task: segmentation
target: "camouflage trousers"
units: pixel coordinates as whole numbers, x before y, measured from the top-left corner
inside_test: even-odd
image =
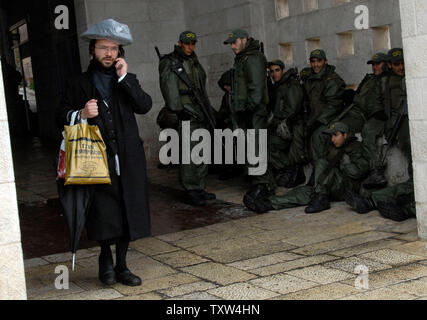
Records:
[[[391,186],[372,192],[371,198],[377,206],[379,202],[384,202],[388,203],[394,200],[401,204],[407,208],[415,215],[416,213],[415,209],[414,188],[413,181],[411,177],[408,181]]]
[[[206,184],[205,179],[207,175],[208,171],[208,165],[203,163],[197,165],[190,161],[190,164],[183,164],[181,159],[180,170],[180,181],[185,190],[189,191],[192,190],[203,190],[206,188]],[[206,129],[206,124],[191,118],[190,123],[190,138],[193,131],[199,129]],[[194,141],[190,141],[190,150],[192,150],[194,146],[200,142]],[[182,133],[182,121],[179,121],[179,132]],[[182,137],[180,134],[180,146],[182,146]]]
[[[304,125],[302,121],[299,121],[293,128],[292,132],[293,136],[291,140],[285,140],[278,136],[274,132],[269,136],[268,143],[268,160],[272,167],[276,170],[280,170],[293,165],[298,164],[303,164],[306,160],[307,156],[306,156],[304,136]]]
[[[255,129],[255,155],[259,156],[260,153],[259,130],[268,128],[268,112],[265,110],[259,110],[261,111],[248,112],[244,112],[236,113],[232,114],[233,129],[242,129],[245,133],[245,137],[248,129]],[[255,186],[261,184],[267,185],[268,189],[272,191],[275,190],[276,186],[275,180],[273,175],[271,166],[268,160],[268,142],[267,145],[267,153],[266,157],[267,163],[267,168],[265,173],[261,175],[255,175],[249,176],[249,170],[251,168],[257,167],[254,165],[252,165],[246,162],[245,167],[245,175],[250,177],[251,186]]]
[[[322,159],[317,162],[315,173],[315,183],[314,187],[306,185],[294,188],[284,195],[280,196],[273,196],[269,198],[274,209],[277,210],[295,207],[309,204],[315,194],[321,194],[319,193],[327,194],[331,200],[336,200],[340,201],[344,200],[344,195],[346,190],[358,191],[358,183],[350,179],[341,172],[338,168],[334,168],[325,175],[324,173],[328,166],[328,161]]]

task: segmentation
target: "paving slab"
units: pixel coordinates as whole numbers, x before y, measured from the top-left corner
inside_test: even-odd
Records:
[[[351,257],[329,262],[322,265],[329,268],[338,269],[350,273],[354,274],[356,266],[362,266],[367,267],[367,270],[369,270],[369,273],[378,271],[392,268],[392,266],[375,261],[367,258],[357,257]]]
[[[354,286],[347,285],[340,283],[333,283],[331,284],[323,285],[289,294],[280,296],[276,299],[285,300],[334,300],[359,292]]]
[[[270,291],[259,287],[249,283],[238,283],[230,285],[214,289],[208,291],[208,293],[212,294],[226,300],[263,300],[270,299],[279,295],[279,293]]]
[[[376,241],[373,241],[354,246],[334,251],[328,252],[329,255],[344,257],[348,257],[378,250],[392,247],[400,245],[406,243],[403,241],[394,239],[393,237],[388,239],[384,239]]]
[[[399,251],[392,249],[382,249],[384,250],[373,251],[375,252],[365,253],[359,257],[370,259],[381,263],[395,266],[402,265],[422,260],[425,257],[408,254],[404,252]]]
[[[391,289],[396,290],[402,292],[402,291],[412,295],[417,295],[415,296],[423,297],[427,296],[427,277],[421,277],[423,278],[414,279],[390,286]]]
[[[144,254],[149,255],[156,255],[164,253],[176,251],[180,250],[180,248],[179,248],[159,239],[150,237],[151,238],[146,238],[138,240],[135,241],[130,243],[130,248],[133,248]]]
[[[108,289],[103,289],[91,291],[85,291],[80,293],[76,293],[62,296],[53,298],[48,299],[50,300],[109,300],[116,299],[124,296],[115,290],[110,288]]]
[[[413,300],[417,298],[416,296],[404,293],[394,290],[390,288],[382,288],[374,290],[365,292],[341,298],[338,300]]]
[[[286,274],[287,274],[307,280],[321,284],[327,284],[342,281],[354,277],[354,275],[343,271],[330,268],[322,267],[324,266],[316,265],[318,266],[313,266],[295,270],[287,271]]]
[[[293,246],[280,241],[267,243],[263,242],[252,241],[244,239],[233,239],[228,241],[223,241],[206,245],[189,248],[188,250],[196,254],[218,262],[227,264],[234,262],[258,257],[264,255],[290,250],[296,248]]]
[[[163,300],[164,298],[163,296],[157,293],[153,292],[151,292],[147,293],[138,295],[130,296],[123,296],[119,298],[113,299],[116,300]]]
[[[185,295],[179,297],[175,297],[167,299],[168,300],[221,300],[220,298],[206,292],[197,292],[193,293]]]
[[[264,289],[281,294],[285,294],[302,290],[317,286],[318,284],[314,282],[295,277],[291,275],[284,274],[271,275],[273,276],[264,277],[249,281],[250,283],[258,287],[264,288]]]
[[[326,255],[317,255],[319,256],[306,257],[282,263],[250,270],[250,272],[256,274],[260,276],[267,276],[284,272],[292,270],[306,267],[323,263],[329,261],[338,259],[337,257]]]
[[[180,285],[172,288],[167,289],[159,290],[159,293],[169,297],[174,297],[186,295],[196,292],[205,291],[218,287],[218,285],[209,282],[203,281],[197,281],[199,282],[195,282],[187,284]]]
[[[174,268],[178,268],[207,262],[208,260],[192,253],[185,250],[176,251],[164,254],[158,255],[154,258],[157,260]]]
[[[396,234],[374,231],[369,231],[371,232],[362,233],[329,241],[319,243],[292,250],[292,252],[299,254],[310,255],[314,255],[321,254],[342,249],[359,245],[365,243],[377,240],[393,237]]]
[[[255,258],[235,262],[227,265],[242,270],[248,270],[261,268],[267,266],[274,265],[283,262],[298,259],[302,257],[293,253],[285,252],[273,253],[275,254],[266,255]]]
[[[415,241],[410,243],[400,245],[392,248],[395,250],[400,251],[419,256],[427,257],[427,243],[424,241]]]
[[[197,265],[181,268],[182,271],[218,284],[223,285],[231,284],[232,283],[246,281],[255,278],[256,276],[241,270],[217,263],[209,262]]]
[[[377,272],[369,275],[369,289],[376,289],[385,287],[393,285],[398,283],[420,278],[427,277],[427,266],[422,265],[420,264],[415,263],[407,265],[393,268]],[[350,285],[354,285],[354,280],[347,280],[342,282],[342,283]]]
[[[182,273],[178,273],[158,278],[142,280],[142,285],[137,287],[131,287],[120,284],[116,284],[112,287],[122,294],[128,296],[132,296],[150,292],[174,287],[184,284],[200,281],[200,279],[191,275]]]

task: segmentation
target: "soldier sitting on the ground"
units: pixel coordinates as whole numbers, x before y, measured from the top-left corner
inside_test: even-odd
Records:
[[[384,101],[386,113],[388,117],[385,128],[385,133],[390,141],[386,142],[390,145],[395,145],[402,150],[408,161],[408,167],[409,179],[405,182],[401,183],[378,190],[372,192],[370,197],[363,197],[353,191],[346,194],[346,201],[357,213],[365,213],[373,210],[378,209],[384,217],[397,221],[402,221],[415,216],[415,208],[412,165],[411,148],[409,132],[409,122],[407,112],[404,61],[403,50],[399,48],[395,48],[390,50],[388,54],[389,66],[393,71],[384,79],[385,85]],[[374,188],[379,186],[373,180],[370,184],[365,181],[363,185],[366,188]],[[384,161],[386,152],[382,149],[380,160]],[[384,172],[384,166],[377,167],[377,171]],[[396,134],[390,135],[391,131]],[[381,165],[381,161],[376,162]]]
[[[350,133],[350,129],[346,124],[338,122],[330,126],[331,127],[323,132],[329,134],[333,145],[329,148],[327,157],[318,161],[315,170],[314,187],[308,184],[304,186],[300,186],[291,190],[287,194],[280,196],[272,196],[257,202],[244,202],[249,209],[259,213],[264,213],[271,210],[278,210],[300,206],[307,205],[305,212],[309,214],[320,212],[330,208],[330,200],[335,200],[342,201],[346,190],[358,191],[362,180],[369,171],[369,162],[364,157],[362,144]]]
[[[305,182],[306,177],[304,173],[303,166],[306,161],[305,149],[304,132],[303,103],[304,96],[303,91],[298,79],[298,72],[294,67],[286,71],[284,63],[280,60],[276,60],[268,63],[271,76],[274,82],[270,96],[272,98],[271,103],[271,107],[273,114],[273,119],[269,129],[268,150],[268,160],[271,164],[275,174],[277,185],[288,188],[292,188]]]
[[[345,200],[357,213],[364,214],[377,209],[384,218],[390,219],[396,221],[403,221],[410,218],[415,218],[416,214],[413,182],[411,178],[410,180],[372,192],[369,197],[364,197],[355,192],[348,191],[345,196]]]

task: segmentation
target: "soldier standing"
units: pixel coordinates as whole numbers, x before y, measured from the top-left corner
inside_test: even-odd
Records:
[[[206,90],[206,74],[204,69],[198,60],[195,50],[197,41],[197,37],[195,33],[190,31],[185,31],[180,34],[178,43],[175,47],[173,52],[162,57],[159,64],[160,84],[161,91],[167,107],[171,110],[176,113],[179,121],[179,132],[182,132],[182,125],[183,121],[190,121],[190,135],[194,130],[202,128],[204,129],[208,128],[208,120],[201,107],[193,101],[190,89],[186,83],[178,77],[174,71],[174,67],[181,63],[184,70],[180,70],[186,73],[191,82],[204,96],[204,100],[208,102]],[[208,172],[208,165],[203,163],[197,165],[193,163],[187,164],[180,163],[180,180],[186,192],[186,202],[192,205],[203,206],[207,204],[206,201],[216,199],[215,194],[205,192],[206,187],[205,178]],[[191,150],[198,142],[191,141]],[[212,116],[212,108],[209,103],[209,111]]]
[[[246,131],[248,129],[256,129],[255,153],[258,154],[259,148],[259,133],[258,129],[268,129],[268,118],[270,114],[268,110],[268,106],[269,100],[267,86],[267,62],[265,57],[261,50],[259,41],[251,38],[245,30],[238,29],[230,33],[224,44],[229,45],[235,54],[234,71],[233,93],[231,109],[231,113],[234,129],[240,128]],[[251,189],[246,193],[245,198],[249,201],[255,201],[260,198],[273,194],[275,189],[275,182],[270,168],[268,168],[264,175],[252,176]],[[246,164],[246,170],[250,167]]]
[[[345,82],[335,71],[335,67],[329,64],[324,51],[320,49],[316,49],[310,53],[310,60],[312,71],[304,83],[305,90],[309,101],[310,116],[306,124],[306,136],[310,137],[312,158],[314,162],[323,158],[326,154],[329,142],[329,139],[323,133],[333,121],[341,112],[343,107],[343,96],[345,89]]]
[[[270,128],[270,132],[268,144],[269,161],[275,171],[276,181],[277,185],[288,188],[292,188],[305,182],[305,177],[303,166],[306,160],[304,144],[304,132],[303,101],[304,97],[303,90],[298,79],[298,74],[295,68],[286,70],[284,62],[280,60],[276,60],[268,63],[269,70],[274,83],[271,103],[273,114],[273,118]]]

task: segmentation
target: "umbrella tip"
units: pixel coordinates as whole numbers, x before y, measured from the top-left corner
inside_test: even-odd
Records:
[[[74,271],[75,263],[75,253],[73,253],[72,258],[72,271]]]

